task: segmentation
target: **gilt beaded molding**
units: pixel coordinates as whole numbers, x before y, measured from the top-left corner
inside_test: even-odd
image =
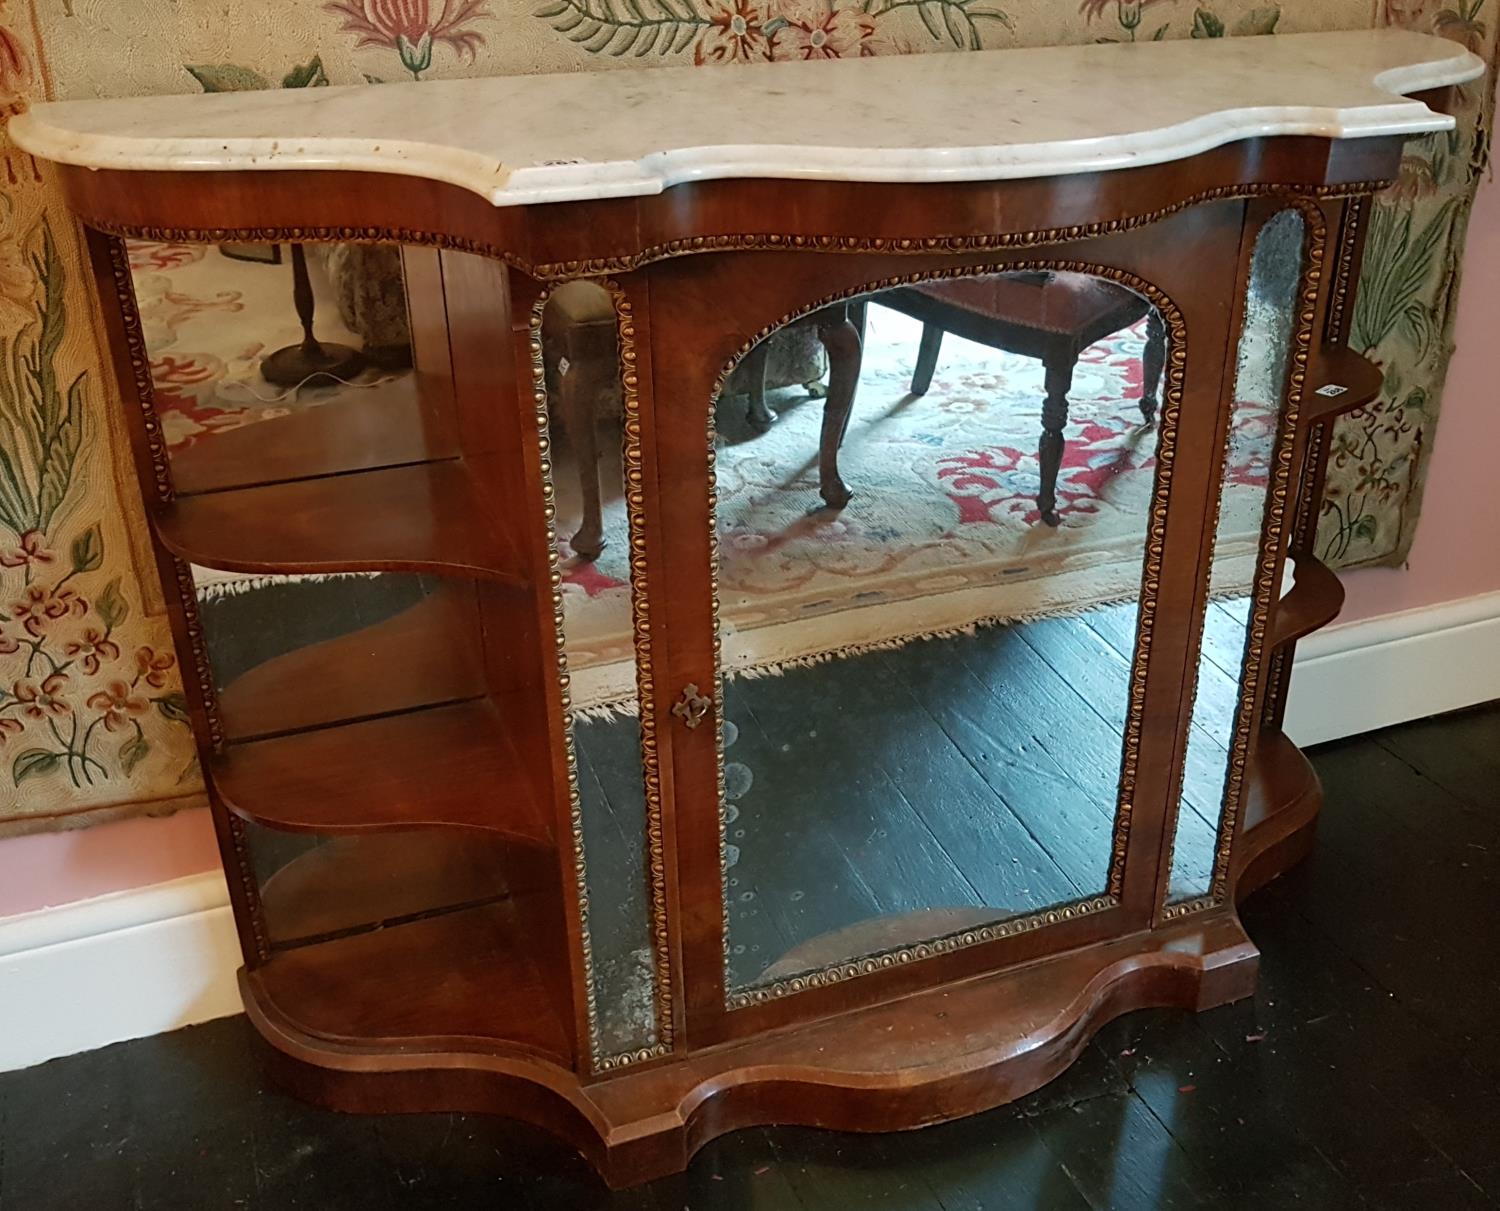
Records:
[[[157,504],[169,504],[175,496],[166,442],[155,406],[155,394],[149,358],[123,236],[113,235],[106,239],[111,275],[133,381],[135,401],[151,462],[151,474]]]
[[[1351,308],[1356,287],[1357,257],[1373,201],[1369,196],[1361,196],[1349,202],[1344,211],[1342,227],[1339,236],[1338,258],[1332,277],[1325,329],[1326,339],[1331,343],[1343,343],[1347,335]]]
[[[627,273],[656,261],[709,253],[775,251],[863,254],[923,255],[1014,250],[1095,238],[1149,225],[1201,204],[1217,201],[1277,197],[1327,200],[1370,195],[1390,187],[1390,180],[1304,186],[1278,183],[1227,185],[1204,190],[1156,209],[1117,219],[1017,232],[964,236],[884,237],[774,233],[700,235],[664,241],[627,255],[537,263],[497,244],[423,229],[392,226],[254,226],[198,228],[122,223],[96,216],[81,216],[86,227],[120,237],[179,243],[276,243],[280,242],[395,243],[440,247],[497,259],[542,282],[557,283],[577,278]]]

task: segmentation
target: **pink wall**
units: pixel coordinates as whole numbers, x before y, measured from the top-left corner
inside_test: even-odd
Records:
[[[35,834],[0,840],[0,917],[165,881],[218,868],[219,860],[208,811],[199,808],[163,818],[127,820],[73,831]]]
[[[1500,185],[1487,181],[1480,190],[1466,254],[1456,336],[1457,347],[1444,400],[1442,426],[1436,438],[1422,517],[1407,569],[1368,569],[1347,574],[1348,601],[1342,623],[1500,590],[1500,473],[1495,470],[1500,445],[1500,378],[1492,352],[1500,343]],[[219,861],[207,812],[197,810],[162,819],[141,819],[82,830],[0,840],[0,917],[215,869]]]
[[[1357,570],[1343,575],[1348,595],[1340,622],[1349,622],[1500,590],[1500,478],[1495,459],[1500,450],[1500,380],[1495,353],[1500,346],[1500,185],[1491,179],[1481,185],[1468,237],[1455,336],[1456,343],[1429,466],[1423,508],[1407,567]]]

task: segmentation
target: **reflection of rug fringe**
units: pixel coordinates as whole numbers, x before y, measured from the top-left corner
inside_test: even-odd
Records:
[[[832,650],[779,660],[765,664],[725,670],[726,680],[742,677],[756,679],[783,675],[787,670],[813,667],[836,660],[882,651],[899,650],[915,642],[946,639],[975,635],[978,631],[996,626],[1022,626],[1049,620],[1081,617],[1099,610],[1117,607],[1138,600],[1134,593],[1114,599],[1062,608],[1051,608],[1030,613],[1009,613],[978,619],[966,624],[908,635],[863,642]],[[1210,592],[1210,599],[1214,602],[1242,598],[1248,593],[1248,586],[1237,585]]]
[[[590,722],[611,723],[618,719],[639,717],[638,701],[632,693],[627,699],[617,701],[598,703],[572,709],[571,715],[575,720],[579,719]]]
[[[725,681],[778,677],[790,670],[809,668],[835,661],[880,651],[896,651],[917,642],[971,636],[980,630],[1003,625],[1027,625],[1049,620],[1081,617],[1101,609],[1112,608],[1138,600],[1135,592],[1105,600],[1027,612],[1007,612],[948,627],[935,628],[916,633],[862,641],[827,650],[737,667],[724,667],[721,672]],[[573,708],[570,715],[576,720],[603,723],[638,716],[638,707],[633,691]],[[1244,599],[1249,591],[1249,584],[1236,583],[1211,590],[1209,599],[1216,602]],[[1289,567],[1281,591],[1282,596],[1290,589],[1291,577]]]
[[[347,572],[312,574],[270,575],[242,574],[228,574],[212,570],[194,568],[195,592],[199,601],[209,601],[286,584],[317,583],[351,579],[370,579],[380,576],[381,572]],[[198,574],[204,570],[212,579],[200,580]]]
[[[1064,611],[1049,609],[1027,614],[1008,613],[979,619],[964,624],[901,636],[859,642],[834,649],[747,666],[722,669],[725,681],[779,677],[791,670],[815,667],[819,665],[880,651],[893,651],[921,641],[940,640],[973,635],[980,630],[999,625],[1022,625],[1052,618],[1078,617],[1101,608],[1110,608],[1136,599],[1133,594],[1109,601],[1086,604]],[[633,694],[625,698],[593,703],[572,709],[575,719],[604,723],[638,715],[638,705]]]
[[[782,675],[788,670],[814,667],[821,664],[880,651],[896,651],[917,642],[949,639],[977,634],[980,630],[1000,626],[1025,625],[1047,620],[1079,617],[1098,610],[1116,607],[1136,600],[1136,595],[1130,594],[1113,599],[1090,603],[1082,603],[1075,607],[1052,608],[1026,613],[1008,613],[976,619],[968,623],[906,635],[862,642],[835,649],[725,671],[726,679],[733,680],[742,676],[749,680]]]

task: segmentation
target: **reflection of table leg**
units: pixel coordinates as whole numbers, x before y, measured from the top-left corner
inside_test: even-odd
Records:
[[[1037,501],[1042,521],[1049,526],[1057,526],[1061,523],[1056,510],[1056,488],[1064,447],[1064,430],[1067,424],[1069,409],[1068,393],[1071,388],[1075,359],[1072,355],[1048,357],[1045,362],[1046,397],[1042,412],[1043,431],[1039,446],[1040,473],[1041,483]]]
[[[853,495],[840,477],[838,466],[838,452],[848,425],[859,379],[862,357],[862,341],[859,329],[851,316],[851,305],[846,303],[827,308],[816,317],[817,332],[829,358],[829,386],[823,413],[819,453],[820,494],[829,508],[843,509]]]
[[[917,396],[925,395],[929,389],[936,367],[944,334],[942,327],[935,323],[924,323],[910,389],[912,395]]]
[[[1145,422],[1148,426],[1154,423],[1159,403],[1159,389],[1165,365],[1167,336],[1166,325],[1159,312],[1154,307],[1148,312],[1147,339],[1143,355],[1143,395],[1139,406]]]
[[[558,401],[577,465],[583,510],[582,523],[570,541],[575,554],[589,560],[596,559],[604,549],[598,442],[594,404],[596,392],[591,389],[590,377],[581,366],[574,365],[561,375],[558,385]]]
[[[755,346],[742,360],[743,373],[747,382],[748,405],[747,420],[750,426],[758,432],[765,432],[775,423],[777,416],[769,407],[766,401],[766,378],[769,355],[769,336]]]

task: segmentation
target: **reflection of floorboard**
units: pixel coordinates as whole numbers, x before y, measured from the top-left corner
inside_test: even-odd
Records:
[[[1231,733],[1244,643],[1242,614],[1237,618],[1234,603],[1211,605],[1206,619],[1203,652],[1207,658],[1200,661],[1197,698],[1192,718],[1191,748],[1183,782],[1183,798],[1188,809],[1179,816],[1171,879],[1173,898],[1203,893],[1209,887],[1227,760],[1227,738]],[[1135,607],[1116,606],[1091,613],[1084,618],[1087,630],[1100,637],[1127,667],[1135,642]],[[1117,699],[1094,693],[1089,700],[1096,704]]]
[[[738,802],[736,884],[731,910],[731,946],[743,941],[747,949],[732,959],[737,980],[753,979],[767,944],[799,946],[867,919],[872,902],[886,915],[977,904],[993,907],[997,919],[1102,891],[1110,849],[1130,665],[1116,645],[1134,646],[1132,606],[1084,622],[1064,620],[982,631],[975,637],[925,643],[732,685],[726,714],[742,728],[730,758],[751,768],[755,784]],[[1184,814],[1173,886],[1205,888],[1215,842],[1209,811]],[[1229,717],[1235,683],[1211,664],[1200,679],[1208,718]],[[1199,775],[1208,804],[1213,770]],[[771,916],[777,938],[751,913]],[[1205,741],[1222,754],[1224,746],[1205,731]]]

